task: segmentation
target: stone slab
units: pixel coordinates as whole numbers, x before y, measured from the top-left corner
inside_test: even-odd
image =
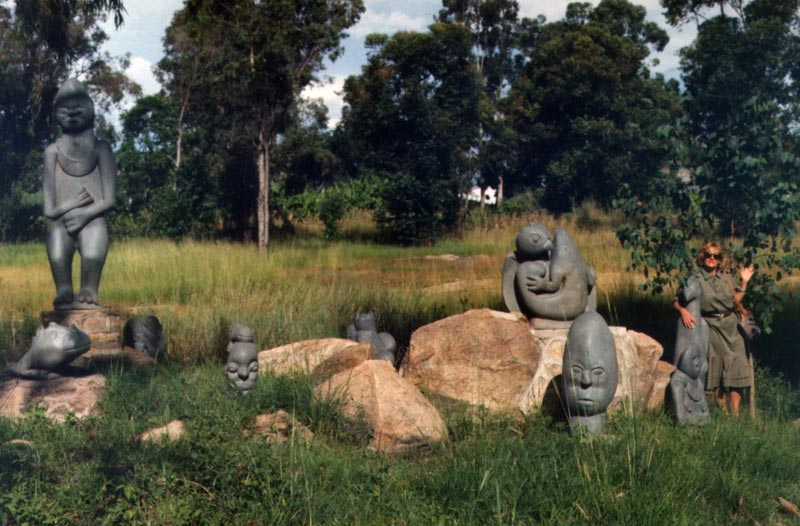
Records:
[[[100,410],[99,399],[104,395],[106,382],[105,377],[99,374],[84,374],[80,376],[64,376],[47,380],[30,380],[7,376],[0,378],[0,416],[15,420],[23,417],[37,407],[43,408],[45,416],[57,421],[64,421],[70,413],[79,419],[99,414]]]

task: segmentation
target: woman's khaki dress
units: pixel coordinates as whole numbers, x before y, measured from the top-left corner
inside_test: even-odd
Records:
[[[731,287],[732,281],[730,276],[719,272],[713,275],[700,268],[694,275],[701,285],[703,293],[700,306],[702,315],[709,325],[710,331],[708,356],[709,368],[706,383],[706,389],[713,389],[717,387],[732,388],[750,387],[750,367],[747,359],[745,342],[738,328],[738,320],[734,310],[734,291]]]

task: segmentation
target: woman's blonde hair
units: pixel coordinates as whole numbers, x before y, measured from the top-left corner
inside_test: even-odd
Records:
[[[706,242],[699,248],[696,254],[695,261],[696,265],[702,268],[704,261],[705,257],[709,249],[714,248],[723,258],[719,260],[719,268],[723,267],[725,262],[726,258],[724,251],[718,243],[714,242]]]

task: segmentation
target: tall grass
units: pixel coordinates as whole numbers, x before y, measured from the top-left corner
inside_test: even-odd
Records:
[[[335,407],[314,401],[307,378],[263,377],[249,397],[234,396],[226,389],[218,366],[207,365],[178,368],[111,370],[102,416],[57,425],[37,416],[15,424],[0,420],[0,524],[254,525],[338,524],[551,525],[707,525],[800,524],[797,519],[779,513],[777,497],[799,503],[800,428],[771,418],[733,420],[715,412],[711,425],[698,429],[677,428],[663,415],[617,415],[610,419],[606,438],[577,440],[537,415],[524,421],[445,409],[450,438],[425,457],[405,459],[367,452],[365,430],[349,426]],[[245,434],[255,415],[283,407],[315,431],[316,437],[308,442],[295,438],[281,445]],[[183,419],[190,438],[159,445],[140,443],[135,434],[175,418]]]
[[[569,231],[587,261],[598,270],[599,308],[610,322],[645,332],[661,340],[669,354],[675,323],[669,292],[655,298],[638,290],[639,277],[624,270],[628,262],[609,227],[613,220],[588,209],[557,219],[542,215],[509,220],[490,216],[462,235],[421,249],[378,246],[352,241],[322,241],[313,224],[294,239],[277,241],[265,257],[253,247],[229,243],[122,241],[113,243],[100,291],[102,302],[120,310],[123,318],[152,313],[163,321],[168,339],[168,365],[142,370],[112,363],[105,372],[109,384],[101,416],[55,424],[36,413],[17,423],[0,419],[0,525],[61,525],[344,524],[495,525],[705,525],[800,524],[799,518],[780,513],[776,497],[800,504],[800,426],[789,423],[800,415],[800,394],[786,362],[796,360],[796,303],[791,303],[770,337],[764,338],[757,379],[760,419],[729,419],[712,409],[712,424],[699,429],[677,428],[666,415],[628,412],[610,417],[607,437],[592,440],[571,438],[562,426],[537,415],[521,420],[443,406],[450,438],[423,458],[399,459],[367,451],[368,429],[343,418],[338,406],[314,400],[309,379],[263,376],[249,397],[234,396],[227,390],[220,365],[231,324],[239,320],[252,326],[262,349],[306,338],[342,336],[355,311],[375,310],[380,330],[392,332],[403,347],[418,326],[473,308],[502,308],[500,269],[520,227],[533,219]],[[47,309],[54,293],[42,244],[0,245],[0,366],[18,357],[28,346],[41,310]],[[317,434],[311,442],[271,443],[245,433],[255,416],[283,408]],[[186,423],[189,439],[155,445],[138,442],[136,434],[178,418]],[[363,220],[342,226],[366,232]]]

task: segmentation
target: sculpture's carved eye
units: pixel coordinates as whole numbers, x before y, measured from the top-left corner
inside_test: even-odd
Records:
[[[542,240],[541,236],[538,234],[531,234],[529,238],[530,242],[535,245],[537,245],[541,244],[541,240]]]
[[[227,368],[227,372],[231,374],[235,374],[238,373],[238,366],[234,364],[233,365],[229,365]]]
[[[258,363],[254,361],[253,363],[252,361],[248,369],[252,372],[258,372]]]
[[[604,375],[605,374],[605,370],[604,369],[600,367],[595,367],[597,368],[592,369],[592,374],[597,377],[600,377]]]
[[[583,372],[583,368],[582,367],[578,365],[574,365],[572,368],[572,374],[577,377],[581,376]]]

